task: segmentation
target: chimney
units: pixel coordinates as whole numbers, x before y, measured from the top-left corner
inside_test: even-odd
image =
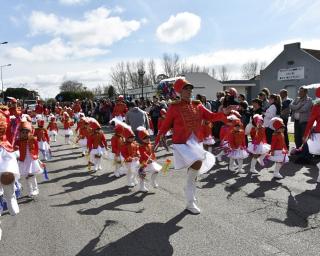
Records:
[[[284,45],[284,50],[295,49],[300,49],[301,47],[301,43],[299,42],[295,42],[297,43],[293,43]]]

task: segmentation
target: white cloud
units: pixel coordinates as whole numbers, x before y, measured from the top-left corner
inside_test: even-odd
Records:
[[[6,54],[7,58],[15,59],[19,59],[27,61],[43,61],[41,62],[48,61],[59,61],[69,59],[77,59],[97,56],[107,54],[109,50],[99,48],[95,48],[81,47],[75,45],[69,44],[64,44],[61,38],[56,38],[47,43],[48,44],[37,45],[28,50],[22,47],[17,47],[9,48]]]
[[[59,0],[60,3],[64,5],[74,5],[83,4],[89,2],[89,0]]]
[[[182,12],[177,14],[176,16],[170,16],[169,20],[163,23],[157,28],[156,35],[158,39],[162,42],[172,44],[180,42],[186,41],[193,37],[197,34],[200,29],[201,25],[201,18],[193,13],[186,12]]]
[[[66,37],[74,44],[88,46],[109,46],[122,39],[129,36],[140,28],[142,22],[137,20],[132,20],[126,21],[117,16],[110,16],[112,9],[108,9],[104,7],[98,7],[100,8],[86,12],[82,20],[78,20],[61,17],[59,17],[54,14],[49,14],[37,11],[33,11],[29,19],[29,24],[31,31],[31,35],[35,35],[44,33],[49,35]],[[119,6],[117,9],[119,13]]]

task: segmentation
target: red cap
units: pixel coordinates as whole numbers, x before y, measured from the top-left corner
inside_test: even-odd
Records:
[[[118,100],[124,100],[124,96],[123,95],[119,95],[118,98]]]
[[[135,136],[130,126],[129,128],[127,127],[123,127],[123,129],[122,136],[126,139],[130,137],[134,137]]]
[[[90,128],[94,130],[101,129],[101,126],[97,120],[93,118],[90,118],[89,120],[89,124]]]
[[[278,117],[275,117],[270,120],[270,121],[272,125],[272,127],[276,130],[280,129],[280,128],[284,127],[284,124],[282,119]]]
[[[138,128],[137,126],[138,136],[142,141],[145,137],[149,137],[150,135],[147,129],[141,126],[139,126]]]
[[[41,119],[37,121],[38,125],[38,126],[42,126],[43,128],[44,124],[44,120]]]
[[[17,103],[17,99],[13,97],[7,97],[10,101],[12,103]]]
[[[320,98],[320,84],[319,87],[316,89],[315,94],[317,98]]]
[[[260,123],[263,123],[263,119],[262,115],[258,114],[255,114],[253,117],[253,123],[256,125]]]
[[[173,87],[175,91],[175,92],[180,94],[183,88],[187,85],[189,85],[193,87],[194,86],[187,81],[188,80],[183,79],[179,78],[181,79],[177,79],[174,84]]]
[[[55,116],[51,116],[50,121],[55,121],[56,119],[56,117]]]

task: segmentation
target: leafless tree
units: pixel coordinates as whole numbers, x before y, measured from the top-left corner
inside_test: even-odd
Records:
[[[61,92],[66,92],[66,91],[70,92],[74,91],[72,92],[80,92],[84,90],[84,88],[83,84],[77,81],[73,81],[69,80],[68,81],[64,81],[60,87],[61,88],[59,88]]]
[[[133,88],[137,88],[139,85],[139,79],[137,71],[137,64],[134,62],[127,62],[126,65],[126,70],[129,82],[129,87]]]
[[[170,55],[167,53],[166,52],[163,56],[162,63],[164,72],[167,76],[172,77],[173,77],[180,73],[179,59],[180,59],[179,55],[176,54]]]
[[[242,65],[241,70],[242,74],[242,78],[245,79],[250,79],[256,76],[258,71],[258,61],[251,61]]]
[[[118,88],[118,90],[120,93],[125,95],[128,88],[128,80],[129,82],[128,76],[126,70],[125,63],[123,62],[117,63],[115,67],[111,69],[111,77],[112,83],[114,86]]]
[[[216,71],[214,67],[212,67],[208,74],[212,76],[213,78],[217,79],[217,76]]]
[[[155,61],[152,59],[150,59],[148,63],[148,66],[147,75],[151,83],[152,84],[156,84],[156,79],[157,75]]]
[[[261,63],[260,61],[259,70],[260,71],[266,68],[267,64],[266,61],[262,61]]]
[[[228,71],[226,66],[222,65],[219,70],[219,76],[221,81],[225,81],[229,80],[229,76]]]
[[[103,87],[100,85],[96,86],[98,87],[93,88],[92,92],[93,92],[94,95],[102,95],[103,93]]]

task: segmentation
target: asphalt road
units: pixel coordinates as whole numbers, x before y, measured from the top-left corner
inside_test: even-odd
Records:
[[[199,178],[197,196],[202,212],[199,216],[188,215],[184,210],[185,205],[183,193],[183,187],[185,183],[186,173],[170,171],[167,175],[159,174],[159,189],[152,189],[147,193],[137,192],[137,188],[130,189],[126,188],[126,178],[114,178],[105,160],[105,169],[90,176],[87,171],[86,159],[81,157],[80,149],[67,145],[62,145],[62,137],[52,146],[54,158],[48,163],[50,181],[45,181],[39,176],[40,194],[35,200],[20,199],[20,214],[14,217],[7,214],[1,217],[3,236],[0,246],[0,256],[77,255],[128,255],[132,256],[155,255],[163,256],[170,255],[275,255],[279,256],[290,255],[320,255],[319,215],[320,207],[320,186],[315,183],[317,172],[315,166],[303,166],[290,163],[283,167],[281,173],[286,177],[281,181],[272,180],[272,167],[262,169],[260,177],[247,174],[236,175],[228,171],[226,162],[216,165],[213,170]],[[158,154],[161,163],[170,155],[163,149]]]

